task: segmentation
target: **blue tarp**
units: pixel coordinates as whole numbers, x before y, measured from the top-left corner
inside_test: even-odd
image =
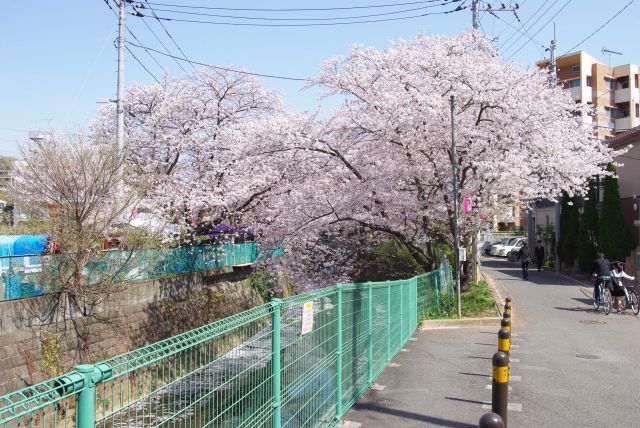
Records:
[[[0,256],[41,255],[45,248],[47,240],[47,235],[0,235]]]
[[[11,299],[35,295],[42,294],[42,287],[38,287],[30,282],[25,282],[24,271],[29,265],[40,265],[40,259],[39,255],[43,253],[48,239],[46,235],[0,235],[0,270],[4,287],[4,299]],[[38,255],[35,257],[21,257],[19,256]]]

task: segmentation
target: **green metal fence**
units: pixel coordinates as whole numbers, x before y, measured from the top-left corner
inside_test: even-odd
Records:
[[[97,283],[110,276],[118,276],[120,280],[132,281],[153,279],[188,272],[198,272],[238,265],[253,263],[261,255],[257,243],[253,242],[242,243],[134,251],[104,251],[94,255],[89,261],[83,273],[92,281]],[[55,274],[56,270],[67,263],[74,263],[69,256],[62,254],[48,255],[5,256],[0,258],[0,301],[31,297],[56,291],[51,279]],[[267,257],[274,252],[278,255],[277,250],[263,253]]]
[[[0,427],[165,427],[334,427],[342,416],[374,381],[413,334],[421,313],[453,295],[450,269],[446,267],[407,280],[354,284],[341,284],[271,302],[94,365],[82,365],[64,376],[0,397]]]

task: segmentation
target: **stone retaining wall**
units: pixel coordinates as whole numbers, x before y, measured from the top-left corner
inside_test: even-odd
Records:
[[[246,280],[247,272],[233,272],[228,269],[224,271],[193,273],[146,281],[128,283],[115,293],[110,299],[88,316],[75,315],[57,323],[52,322],[57,295],[41,296],[21,300],[0,302],[0,396],[70,370],[79,362],[97,362],[250,308],[263,303],[260,297]]]

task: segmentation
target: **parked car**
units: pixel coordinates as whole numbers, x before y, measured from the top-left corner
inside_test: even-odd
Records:
[[[514,242],[510,242],[508,245],[502,246],[498,253],[498,256],[505,257],[509,254],[509,252],[515,249],[519,251],[519,250],[526,242],[526,238],[519,238]]]
[[[490,251],[490,255],[496,256],[498,255],[500,250],[503,246],[508,245],[511,241],[515,241],[519,238],[509,237],[508,237],[503,239],[500,243],[492,246]]]
[[[501,243],[503,241],[496,241],[492,242],[490,241],[486,241],[481,245],[480,250],[482,252],[486,255],[490,255],[491,248],[493,245],[497,245]]]

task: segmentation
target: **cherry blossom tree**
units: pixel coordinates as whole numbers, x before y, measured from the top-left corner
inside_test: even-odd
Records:
[[[163,84],[130,88],[126,103],[130,160],[141,173],[155,176],[155,185],[147,198],[148,206],[185,223],[204,214],[256,225],[266,246],[286,246],[288,253],[276,262],[311,279],[308,285],[322,285],[347,278],[358,255],[378,241],[391,239],[406,248],[419,264],[430,270],[442,245],[451,242],[454,203],[448,189],[452,179],[450,97],[454,96],[459,169],[457,180],[459,195],[474,198],[477,213],[459,216],[464,245],[468,245],[468,232],[481,226],[480,212],[488,217],[508,204],[583,193],[588,176],[606,173],[601,166],[611,161],[612,151],[597,141],[579,117],[584,106],[577,105],[563,89],[550,85],[545,71],[524,69],[503,61],[480,34],[470,31],[453,37],[420,35],[411,40],[393,42],[386,51],[354,45],[349,55],[329,59],[309,85],[324,87],[327,96],[341,97],[343,101],[330,117],[319,119],[317,114],[287,112],[278,97],[247,75],[202,70],[184,78],[166,78]],[[96,133],[113,134],[112,113],[105,113],[95,126]]]
[[[256,161],[251,153],[262,125],[268,131],[268,123],[265,119],[282,110],[281,102],[273,92],[265,90],[257,80],[244,74],[213,70],[197,70],[191,75],[179,78],[166,77],[162,83],[148,86],[136,85],[128,90],[125,100],[126,117],[125,122],[128,162],[134,165],[139,175],[154,176],[154,185],[145,198],[147,208],[174,221],[189,225],[205,217],[213,219],[224,219],[258,202],[268,189],[276,170]],[[110,138],[115,132],[113,108],[104,110],[93,126],[94,133]]]
[[[306,149],[315,156],[324,155],[318,171],[298,187],[302,211],[309,220],[321,217],[326,224],[349,223],[385,234],[407,246],[418,261],[426,265],[434,260],[433,242],[450,239],[453,220],[452,199],[447,189],[452,177],[450,110],[450,96],[454,96],[459,169],[457,180],[459,195],[473,197],[478,209],[489,215],[505,204],[520,201],[524,203],[540,198],[555,199],[563,190],[569,194],[584,193],[588,177],[605,172],[601,167],[611,160],[611,151],[594,138],[591,130],[581,122],[579,113],[583,107],[575,104],[568,93],[550,84],[544,71],[522,69],[512,63],[504,62],[485,39],[475,32],[470,31],[454,37],[418,35],[414,40],[395,42],[385,51],[355,45],[348,56],[334,58],[326,62],[312,84],[324,87],[328,95],[345,97],[342,105],[325,125],[323,137],[307,141]],[[476,213],[472,216],[459,215],[464,244],[468,244],[468,232],[479,225]]]

